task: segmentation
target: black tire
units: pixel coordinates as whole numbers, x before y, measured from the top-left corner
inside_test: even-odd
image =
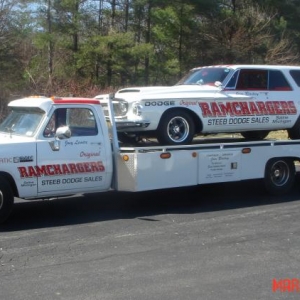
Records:
[[[187,112],[180,110],[170,110],[164,115],[160,121],[157,132],[157,138],[160,144],[165,145],[182,145],[189,144],[192,142],[195,132],[195,126],[192,118]]]
[[[13,208],[14,200],[14,196],[12,190],[8,181],[2,176],[0,176],[0,223],[2,223],[7,220]]]
[[[140,136],[134,133],[122,132],[118,132],[118,140],[123,143],[130,144],[134,144],[138,143],[141,139]]]
[[[281,195],[285,194],[290,191],[294,184],[295,180],[295,173],[296,175],[295,166],[293,160],[286,158],[275,158],[269,160],[266,165],[265,172],[264,183],[265,181],[265,186],[268,192],[273,195]]]
[[[245,139],[252,140],[262,140],[267,137],[270,131],[248,131],[244,132],[241,132],[241,134]]]
[[[294,140],[295,139],[300,139],[300,119],[298,119],[293,127],[287,130],[288,131],[288,135],[290,139]]]

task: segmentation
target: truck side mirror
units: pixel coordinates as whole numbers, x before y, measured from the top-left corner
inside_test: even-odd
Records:
[[[71,131],[69,127],[68,126],[65,126],[57,128],[55,135],[56,138],[59,139],[67,139],[71,137]]]

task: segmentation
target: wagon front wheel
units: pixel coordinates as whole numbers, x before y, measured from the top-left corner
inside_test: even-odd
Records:
[[[171,110],[165,114],[162,118],[158,127],[157,134],[157,138],[160,144],[171,145],[182,145],[191,143],[193,139],[195,132],[195,126],[192,118],[187,112],[178,110]]]

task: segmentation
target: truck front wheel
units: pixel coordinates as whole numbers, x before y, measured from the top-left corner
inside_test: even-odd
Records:
[[[273,195],[282,195],[288,192],[293,186],[295,178],[295,167],[294,163],[291,159],[285,158],[275,158],[269,160],[266,165],[265,172],[264,183],[265,181],[265,186],[268,192]]]
[[[0,223],[3,223],[9,216],[13,208],[14,200],[14,196],[9,183],[3,176],[0,176]]]
[[[160,144],[167,145],[182,145],[191,143],[193,139],[195,132],[195,126],[192,118],[187,112],[180,110],[171,110],[165,114],[162,118],[158,127],[157,134],[157,138]]]

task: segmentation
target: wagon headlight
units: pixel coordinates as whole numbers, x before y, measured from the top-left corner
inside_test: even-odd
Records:
[[[120,113],[123,115],[125,115],[127,113],[128,109],[128,103],[125,101],[120,101],[119,104]]]
[[[125,116],[127,114],[128,110],[128,103],[124,100],[120,99],[116,99],[113,101],[113,105],[115,116]]]
[[[140,116],[142,113],[142,107],[138,102],[134,102],[136,103],[133,103],[132,108],[133,113],[138,116]]]

